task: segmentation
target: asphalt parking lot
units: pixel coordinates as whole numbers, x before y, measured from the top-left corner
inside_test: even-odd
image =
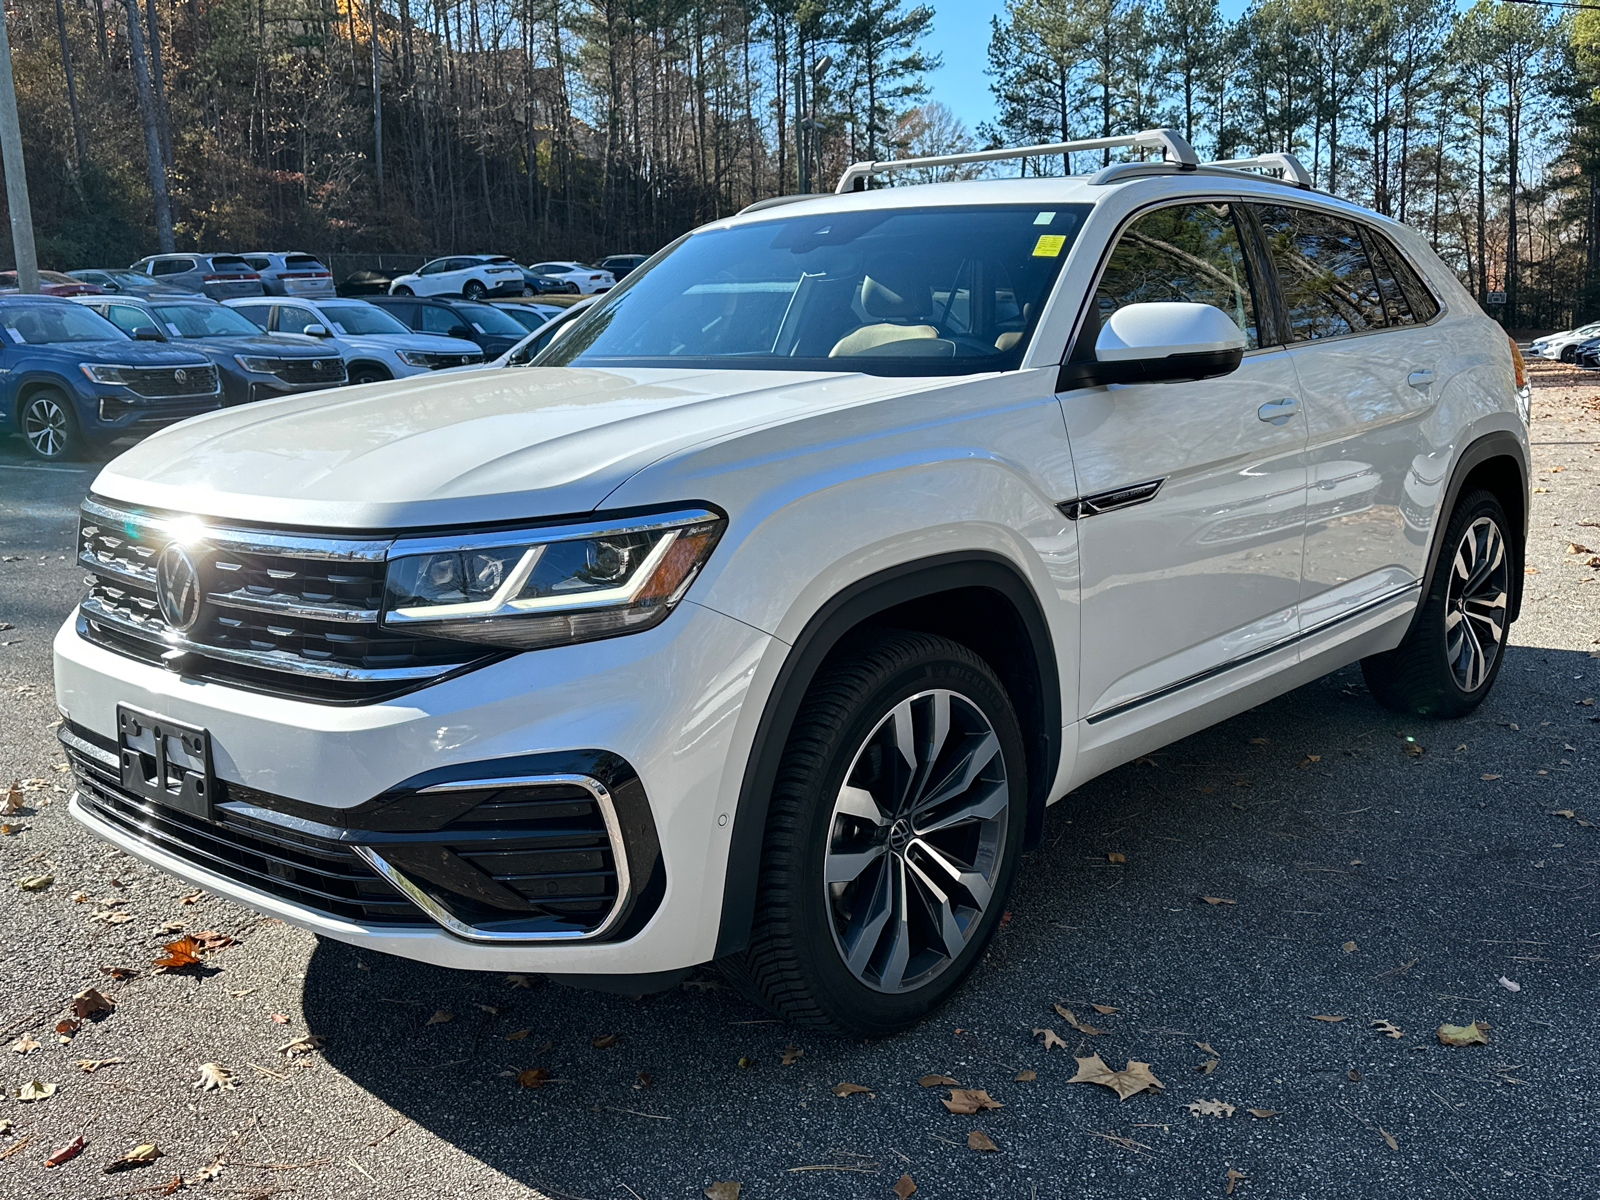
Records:
[[[950,1007],[905,1036],[864,1045],[778,1024],[706,973],[674,991],[641,999],[580,993],[538,979],[448,972],[331,944],[191,888],[96,841],[70,819],[54,734],[49,642],[81,588],[71,559],[74,512],[94,469],[34,467],[15,442],[0,448],[0,779],[24,781],[24,807],[0,838],[0,1085],[0,1197],[80,1199],[189,1192],[220,1197],[696,1198],[717,1181],[739,1181],[742,1199],[888,1197],[907,1174],[922,1197],[1560,1197],[1593,1194],[1600,1162],[1600,1026],[1595,1015],[1600,913],[1600,385],[1559,367],[1539,370],[1533,429],[1536,471],[1527,600],[1496,690],[1473,718],[1448,724],[1402,718],[1375,706],[1355,669],[1344,670],[1103,777],[1049,810],[1043,847],[1027,859],[995,948]],[[173,926],[232,937],[200,973],[150,973]],[[1143,1061],[1165,1087],[1120,1100],[1109,1088],[1067,1081],[1090,1052],[1114,1068]],[[949,1088],[918,1084],[932,1073],[985,1092],[1002,1106],[967,1116],[946,1111]],[[74,995],[92,986],[116,1003],[61,1035]],[[1436,1027],[1487,1023],[1488,1045],[1441,1046]],[[154,1163],[108,1175],[107,1164],[146,1142],[162,1151]],[[200,1087],[203,1063],[222,1064],[231,1086]],[[79,1136],[83,1153],[52,1169],[45,1158]],[[305,1054],[281,1049],[310,1034],[323,1042]],[[44,874],[54,882],[27,892],[15,881]],[[35,1079],[53,1094],[23,1103]],[[968,1148],[977,1130],[997,1149]]]

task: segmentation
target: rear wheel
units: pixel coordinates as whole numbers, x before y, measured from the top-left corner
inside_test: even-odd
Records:
[[[487,292],[485,285],[477,280],[469,280],[463,290],[463,294],[466,299],[480,301],[486,296]]]
[[[578,284],[574,282],[568,282],[564,289],[567,294],[580,294],[580,288]]]
[[[835,656],[810,689],[793,727],[773,790],[762,860],[760,893],[749,948],[723,965],[732,979],[773,1011],[798,1022],[866,1036],[888,1035],[923,1018],[952,994],[977,962],[999,921],[1020,852],[1027,802],[1022,734],[1012,705],[990,667],[970,650],[947,639],[919,633],[884,632]]]
[[[1445,532],[1441,556],[1410,632],[1397,649],[1362,660],[1363,676],[1378,702],[1393,710],[1440,718],[1462,717],[1474,710],[1489,693],[1501,666],[1507,632],[1514,557],[1508,524],[1499,501],[1486,490],[1474,489],[1461,498]]]
[[[1574,363],[1576,356],[1576,345],[1571,345],[1563,348],[1560,353],[1560,360],[1564,363]]]
[[[36,458],[51,462],[85,458],[87,447],[71,404],[63,393],[53,388],[37,390],[22,405],[21,426],[30,451]]]
[[[414,291],[408,286],[402,285],[393,289],[393,295],[410,297],[415,295]]]

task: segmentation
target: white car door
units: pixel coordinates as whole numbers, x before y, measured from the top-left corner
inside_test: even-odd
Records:
[[[1246,331],[1248,348],[1239,368],[1226,376],[1198,382],[1091,387],[1061,395],[1077,480],[1077,527],[1082,571],[1080,713],[1094,725],[1296,637],[1306,494],[1305,425],[1296,403],[1296,378],[1288,353],[1259,334],[1262,310],[1233,211],[1224,203],[1189,202],[1145,211],[1124,228],[1102,274],[1085,337],[1094,338],[1101,318],[1128,303],[1168,301],[1209,303],[1229,314]]]
[[[1311,631],[1402,595],[1420,582],[1432,533],[1432,514],[1442,494],[1450,446],[1432,444],[1425,431],[1449,359],[1445,336],[1430,322],[1440,308],[1393,243],[1374,229],[1337,214],[1301,206],[1255,205],[1271,249],[1293,341],[1289,352],[1296,368],[1307,422],[1309,487],[1302,609],[1303,628]]]
[[[415,293],[420,296],[432,296],[452,293],[459,290],[459,283],[451,283],[458,268],[459,260],[453,259],[439,259],[427,264],[418,271],[416,281],[412,286]]]

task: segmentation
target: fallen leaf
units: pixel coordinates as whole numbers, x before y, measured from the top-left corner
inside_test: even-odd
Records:
[[[98,969],[104,974],[115,980],[138,977],[139,972],[136,968],[104,965]]]
[[[1347,1079],[1351,1082],[1360,1082],[1362,1077],[1359,1071],[1354,1068],[1350,1068],[1347,1072]]]
[[[172,1179],[161,1191],[158,1195],[165,1196],[169,1196],[184,1188],[185,1181],[182,1175],[175,1175]]]
[[[1379,1032],[1393,1039],[1398,1039],[1404,1036],[1402,1031],[1388,1020],[1375,1019],[1370,1023]]]
[[[1493,781],[1502,778],[1502,775],[1497,773],[1484,773],[1479,777],[1484,781]]]
[[[531,989],[532,983],[529,977],[524,974],[510,974],[505,977],[508,986],[514,989],[518,988]]]
[[[1195,1047],[1214,1057],[1220,1058],[1220,1054],[1207,1042],[1195,1042]]]
[[[595,1036],[591,1040],[591,1046],[598,1049],[607,1049],[615,1046],[621,1035],[614,1033],[608,1033]]]
[[[54,1028],[56,1033],[63,1036],[63,1042],[71,1035],[77,1032],[82,1023],[76,1018],[67,1018],[57,1022]]]
[[[106,997],[93,987],[82,990],[73,997],[72,1006],[74,1015],[80,1019],[86,1019],[99,1012],[113,1010],[115,1002]]]
[[[1276,1110],[1264,1108],[1250,1108],[1246,1110],[1251,1116],[1258,1118],[1270,1118],[1281,1114],[1282,1110]]]
[[[137,1146],[105,1167],[103,1172],[108,1174],[153,1164],[157,1158],[164,1156],[154,1142]]]
[[[326,1042],[324,1036],[307,1034],[279,1047],[277,1052],[293,1057],[310,1054],[322,1048]]]
[[[1236,1108],[1231,1104],[1217,1100],[1198,1099],[1185,1105],[1194,1116],[1199,1117],[1208,1115],[1219,1119],[1233,1116]]]
[[[1023,1069],[1014,1076],[1014,1081],[1021,1082],[1030,1082],[1036,1080],[1036,1072],[1032,1069]]]
[[[1149,1089],[1161,1090],[1165,1086],[1152,1074],[1148,1063],[1133,1060],[1129,1060],[1123,1070],[1114,1072],[1098,1056],[1093,1055],[1077,1058],[1078,1070],[1069,1083],[1081,1082],[1098,1084],[1110,1088],[1118,1094],[1120,1100],[1125,1100],[1130,1096]]]
[[[1072,1012],[1058,1004],[1053,1004],[1054,1010],[1065,1019],[1072,1028],[1078,1032],[1092,1036],[1097,1036],[1105,1034],[1105,1030],[1079,1022]]]
[[[271,1013],[270,1020],[274,1023],[280,1025],[285,1025],[290,1023],[290,1019],[287,1015],[279,1013]]]
[[[1301,762],[1297,764],[1299,768],[1303,770],[1320,761],[1321,755],[1307,755]]]
[[[210,951],[235,944],[235,939],[230,936],[214,930],[204,930],[193,933],[192,937],[203,951]]]
[[[755,1062],[754,1058],[747,1056],[741,1056],[737,1061],[737,1066],[741,1069],[748,1069],[754,1066]]]
[[[1310,1019],[1326,1022],[1339,1022],[1348,1019],[1342,1015],[1313,1015]]]
[[[1513,992],[1519,992],[1521,989],[1521,985],[1502,975],[1498,981],[1506,990]]]
[[[34,1039],[30,1035],[25,1033],[14,1042],[11,1047],[12,1051],[19,1054],[26,1054],[41,1047],[41,1043]]]
[[[1357,943],[1352,940],[1342,944],[1342,950],[1347,953],[1354,952],[1358,949]]]
[[[1569,809],[1564,809],[1560,810],[1554,810],[1548,815],[1556,815],[1567,819],[1571,819],[1575,818],[1576,814],[1575,810]]]
[[[804,1054],[804,1050],[787,1043],[781,1054],[781,1065],[787,1066],[792,1065]]]
[[[1032,1030],[1035,1037],[1043,1035],[1043,1045],[1046,1050],[1055,1047],[1066,1049],[1067,1044],[1053,1029],[1036,1027]]]
[[[1102,1015],[1111,1015],[1117,1013],[1119,1009],[1113,1006],[1092,1003],[1090,1006],[1098,1013]]]
[[[1219,897],[1207,896],[1201,896],[1200,899],[1210,905],[1235,905],[1236,901],[1232,899]]]
[[[49,887],[54,881],[54,876],[46,874],[20,877],[16,882],[19,888],[25,891],[40,891]]]
[[[1111,852],[1107,854],[1107,860],[1111,863],[1120,864],[1126,861],[1125,855],[1119,852]]]
[[[91,1073],[103,1067],[111,1065],[124,1063],[128,1060],[118,1057],[113,1058],[76,1060],[76,1064],[87,1073]]]
[[[1209,1074],[1219,1065],[1219,1060],[1215,1058],[1210,1058],[1195,1068],[1197,1072],[1203,1074]]]
[[[1532,489],[1533,494],[1545,494],[1549,493],[1550,489],[1546,487],[1538,486]]]
[[[125,911],[109,909],[95,912],[91,916],[91,920],[97,920],[109,925],[121,924],[133,920],[133,914]]]
[[[0,1118],[0,1136],[12,1135],[15,1131],[14,1123],[9,1119]]]
[[[549,1070],[543,1067],[534,1067],[522,1070],[517,1075],[517,1080],[520,1087],[525,1088],[539,1088],[550,1079]]]
[[[0,802],[0,815],[10,816],[15,814],[22,808],[24,792],[18,779],[13,779],[7,790],[4,798]]]
[[[636,1074],[637,1081],[635,1085],[636,1089],[649,1089],[653,1084],[653,1077],[650,1073],[643,1071],[638,1071]]]
[[[917,1186],[909,1174],[903,1174],[893,1186],[892,1190],[900,1200],[907,1200],[917,1190]]]
[[[1270,744],[1270,739],[1263,737],[1255,737],[1250,739],[1250,744],[1257,745],[1266,745]]]
[[[180,904],[187,905],[192,905],[205,896],[204,890],[196,889],[183,895],[178,898]]]
[[[531,1029],[521,1029],[505,1035],[505,1040],[510,1041],[519,1041],[528,1037],[531,1033]]]
[[[869,1088],[850,1082],[842,1081],[834,1085],[831,1091],[837,1097],[843,1097],[854,1094],[872,1094]]]
[[[214,1062],[206,1062],[199,1066],[200,1078],[193,1086],[204,1091],[217,1090],[233,1090],[237,1085],[232,1073],[221,1064]]]
[[[448,1023],[453,1020],[453,1013],[447,1010],[440,1009],[435,1011],[425,1024],[428,1026],[439,1024]]]
[[[534,1049],[531,1053],[535,1055],[541,1055],[549,1052],[553,1047],[553,1040],[547,1040]]]
[[[942,1074],[925,1074],[918,1079],[919,1085],[925,1088],[939,1086],[958,1087],[959,1083],[956,1079]]]
[[[54,1167],[59,1166],[77,1156],[84,1147],[84,1137],[80,1134],[70,1142],[59,1148],[45,1160],[45,1167]]]
[[[1396,1138],[1391,1134],[1380,1126],[1379,1129],[1380,1134],[1387,1145],[1393,1151],[1398,1151],[1398,1144]]]
[[[991,1098],[985,1089],[972,1089],[952,1088],[949,1098],[941,1101],[949,1112],[956,1114],[970,1114],[985,1110],[1003,1107],[1002,1103]]]
[[[1475,1044],[1489,1044],[1487,1035],[1490,1027],[1487,1023],[1475,1020],[1471,1025],[1461,1026],[1442,1024],[1438,1027],[1436,1035],[1440,1043],[1452,1046],[1465,1046]]]
[[[22,1085],[19,1089],[17,1095],[18,1102],[33,1102],[47,1099],[55,1093],[56,1085],[52,1083],[45,1083],[36,1078]]]
[[[13,835],[18,834],[23,831],[25,827],[17,824],[9,823],[0,823],[0,834],[9,835]]]
[[[737,1181],[720,1181],[711,1184],[704,1189],[704,1194],[707,1200],[738,1200],[741,1184]]]
[[[1237,1184],[1247,1178],[1245,1174],[1231,1167],[1227,1170],[1226,1179],[1225,1195],[1232,1195]]]
[[[998,1152],[998,1147],[987,1134],[980,1130],[971,1130],[967,1136],[967,1144],[969,1149],[977,1151],[992,1152]]]
[[[1407,755],[1413,757],[1419,757],[1425,754],[1425,747],[1413,741],[1408,740],[1402,744],[1403,752]]]
[[[220,1177],[224,1164],[223,1158],[219,1156],[216,1160],[201,1171],[197,1177],[200,1182],[210,1182]]]
[[[164,955],[154,960],[153,965],[156,971],[177,970],[201,964],[200,954],[203,948],[195,938],[186,935],[174,941],[163,944]]]

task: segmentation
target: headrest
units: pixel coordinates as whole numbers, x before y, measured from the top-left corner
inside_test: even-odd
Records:
[[[869,316],[877,319],[922,317],[930,313],[932,306],[931,290],[916,260],[909,253],[884,254],[873,261],[862,281],[860,295],[862,307]]]

